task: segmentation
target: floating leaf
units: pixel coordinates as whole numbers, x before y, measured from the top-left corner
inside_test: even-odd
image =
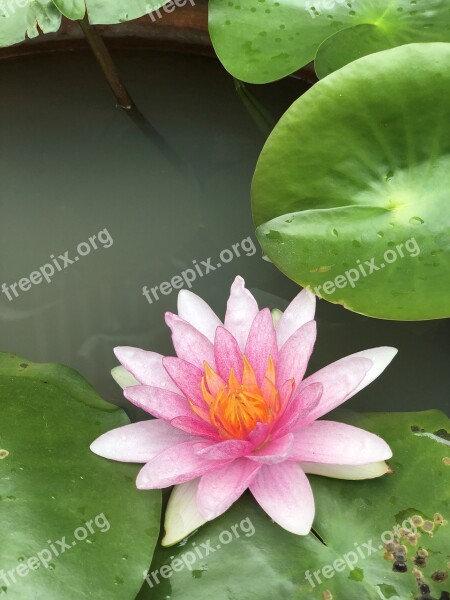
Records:
[[[61,22],[61,14],[54,4],[52,0],[12,0],[14,1],[0,3],[0,47],[5,47],[23,41],[27,34],[30,38],[35,37],[39,34],[38,27],[45,33],[55,32],[59,29]]]
[[[141,17],[158,9],[171,2],[171,0],[86,0],[90,22],[93,24],[114,24],[129,21]],[[164,11],[161,11],[160,15],[164,15]]]
[[[110,462],[96,456],[88,450],[90,443],[104,432],[127,423],[128,419],[122,410],[102,400],[80,375],[65,366],[49,364],[39,365],[9,354],[0,354],[0,530],[0,575],[0,591],[10,600],[38,599],[47,600],[78,600],[82,598],[134,599],[142,583],[142,573],[148,567],[159,531],[160,511],[160,491],[142,492],[135,488],[136,466]]]
[[[314,290],[316,294],[357,312],[380,318],[407,320],[442,318],[450,315],[450,237],[448,233],[450,218],[450,44],[409,44],[362,58],[323,79],[293,104],[280,121],[267,141],[257,165],[252,190],[253,210],[259,240],[265,254],[291,279]]]
[[[139,18],[156,10],[171,2],[171,0],[85,0],[43,0],[12,0],[0,2],[0,48],[12,45],[23,41],[27,36],[31,38],[40,34],[39,29],[44,33],[57,32],[60,26],[62,14],[69,19],[77,20],[83,18],[87,9],[89,20],[92,24],[115,24]],[[163,11],[158,14],[163,17]]]
[[[70,19],[74,20],[78,20],[83,18],[85,14],[86,10],[85,0],[53,0],[54,3],[63,15]]]
[[[323,75],[357,57],[403,44],[418,42],[450,42],[450,14],[447,0],[323,0],[209,0],[209,29],[216,52],[227,70],[235,77],[241,80],[254,83],[266,83],[288,75],[303,67],[313,60],[321,44],[328,40],[318,55],[318,73]],[[367,24],[376,30],[375,35],[369,34],[367,28],[358,28]],[[350,40],[356,45],[349,51],[348,44]],[[347,30],[356,27],[355,32]]]

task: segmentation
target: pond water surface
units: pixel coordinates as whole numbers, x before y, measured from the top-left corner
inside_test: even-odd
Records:
[[[241,274],[262,305],[284,308],[299,288],[263,259],[256,245],[249,204],[249,190],[252,173],[264,139],[234,91],[233,81],[213,59],[143,51],[125,51],[116,56],[124,80],[143,113],[152,121],[171,153],[161,152],[161,145],[143,134],[115,104],[92,58],[87,52],[9,60],[0,63],[0,152],[1,219],[0,224],[0,283],[13,284],[48,263],[49,279],[9,299],[5,293],[0,294],[0,347],[36,362],[65,362],[82,373],[105,399],[125,406],[120,390],[110,377],[110,370],[116,363],[112,349],[118,345],[131,345],[171,354],[171,342],[163,317],[165,311],[176,309],[176,291],[149,293],[151,303],[143,294],[143,287],[153,288],[189,269],[196,274],[190,288],[208,301],[223,316],[229,287],[236,274]],[[322,300],[318,302],[319,336],[310,369],[317,369],[342,356],[377,345],[394,345],[400,353],[381,378],[348,402],[347,408],[355,410],[416,410],[448,406],[449,358],[449,321],[436,321],[413,323],[381,321],[358,315]],[[307,86],[292,78],[256,90],[256,95],[277,118]]]

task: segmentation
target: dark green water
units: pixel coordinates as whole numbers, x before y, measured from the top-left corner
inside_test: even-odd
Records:
[[[97,248],[66,267],[46,281],[16,295],[0,293],[0,347],[34,361],[61,361],[80,371],[106,399],[124,405],[121,392],[109,375],[116,363],[112,350],[115,345],[132,345],[171,354],[170,337],[163,320],[164,312],[176,308],[176,291],[150,303],[142,294],[143,285],[152,288],[190,268],[210,258],[216,266],[220,252],[254,235],[249,204],[249,188],[253,169],[264,140],[235,93],[232,81],[213,59],[135,51],[120,54],[117,59],[126,84],[143,112],[150,119],[178,157],[174,163],[116,107],[89,53],[58,54],[0,63],[0,205],[0,283],[13,284],[53,260],[67,251],[72,261],[78,245],[97,234]],[[449,368],[449,322],[437,321],[414,323],[379,321],[355,314],[321,300],[318,304],[319,338],[310,368],[316,369],[352,352],[383,344],[399,347],[399,355],[381,378],[348,402],[348,408],[356,410],[416,410],[448,406]],[[223,316],[229,286],[236,274],[242,274],[262,305],[284,308],[298,288],[262,259],[260,251],[254,252],[248,239],[240,256],[192,282],[192,290],[202,296]],[[273,114],[278,117],[304,88],[299,81],[288,80],[257,89],[256,93]]]

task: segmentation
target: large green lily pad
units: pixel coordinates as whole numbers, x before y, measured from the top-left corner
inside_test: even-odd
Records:
[[[447,0],[294,0],[209,0],[209,29],[216,52],[227,70],[238,79],[254,83],[266,83],[290,74],[314,60],[319,47],[326,41],[327,46],[318,53],[318,73],[322,76],[355,58],[399,45],[415,42],[450,42],[450,14]],[[354,44],[349,53],[348,45],[349,34]],[[376,30],[373,34],[361,26],[367,25]]]
[[[350,423],[379,434],[389,442],[395,455],[390,462],[394,472],[379,479],[364,481],[347,481],[310,476],[316,502],[315,534],[302,537],[287,533],[269,519],[250,496],[245,496],[220,518],[207,524],[179,546],[165,549],[159,547],[155,554],[149,578],[152,587],[145,583],[138,600],[184,600],[189,597],[198,600],[270,600],[277,597],[286,600],[409,600],[420,596],[418,582],[429,587],[433,598],[440,598],[443,591],[448,591],[449,527],[444,521],[450,514],[449,418],[436,410],[419,413],[384,413],[361,415],[346,419]],[[417,537],[407,537],[407,532],[415,532],[409,519],[418,516]],[[405,551],[406,566],[396,565],[392,550],[399,556]],[[307,581],[306,572],[311,573],[313,586]],[[386,547],[392,538],[393,547]]]
[[[442,318],[450,315],[450,201],[450,44],[433,43],[407,45],[361,58],[323,79],[291,106],[274,129],[259,158],[252,187],[252,203],[258,238],[265,253],[291,279],[312,289],[319,296],[357,312],[380,318],[407,320]]]
[[[134,482],[138,467],[104,460],[90,452],[89,445],[101,433],[129,422],[122,410],[102,400],[82,377],[69,368],[51,364],[34,364],[17,356],[1,353],[0,362],[0,570],[0,593],[10,600],[77,600],[91,598],[97,600],[134,599],[142,583],[142,574],[150,562],[159,531],[160,515],[160,492],[143,492],[136,489]]]

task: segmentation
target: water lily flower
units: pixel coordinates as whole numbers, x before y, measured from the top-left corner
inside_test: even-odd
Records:
[[[171,331],[176,358],[130,347],[117,347],[114,352],[121,364],[113,373],[129,401],[153,415],[155,419],[128,425],[106,433],[92,443],[91,450],[100,456],[119,461],[145,463],[137,478],[138,489],[156,489],[174,486],[166,513],[164,546],[176,543],[203,524],[221,515],[248,489],[270,518],[289,532],[305,536],[311,530],[315,511],[313,494],[306,473],[346,479],[361,479],[378,477],[390,471],[385,461],[393,455],[387,443],[378,436],[353,426],[320,418],[347,400],[378,377],[396,354],[396,348],[382,347],[362,351],[342,359],[304,378],[316,337],[315,296],[307,290],[301,291],[284,312],[275,319],[268,308],[260,309],[240,276],[232,285],[223,324],[206,302],[190,291],[181,290],[178,297],[178,315],[166,313],[166,321]]]

